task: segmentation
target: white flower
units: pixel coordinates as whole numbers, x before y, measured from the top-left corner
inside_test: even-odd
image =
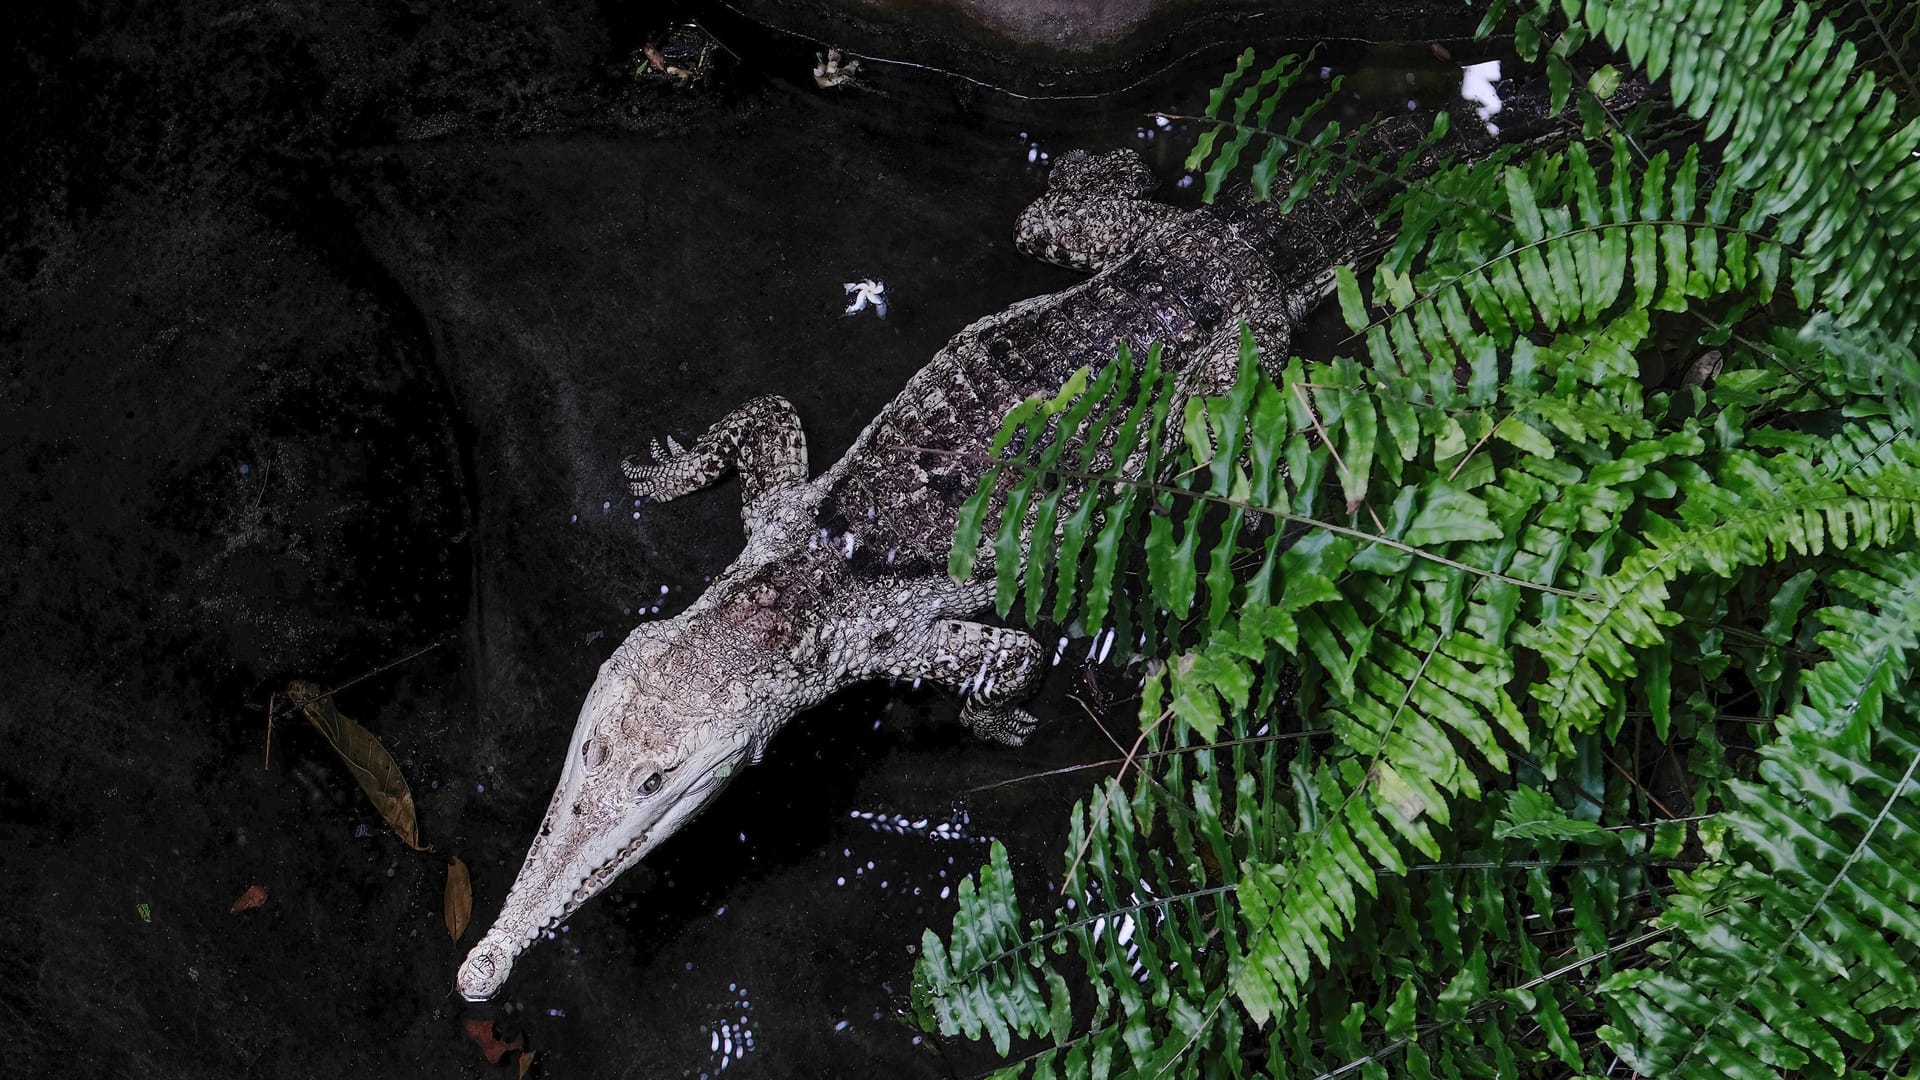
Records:
[[[887,305],[884,282],[873,279],[864,279],[858,282],[851,282],[843,284],[850,301],[843,314],[854,315],[864,310],[871,304],[880,318],[885,319],[887,312]]]

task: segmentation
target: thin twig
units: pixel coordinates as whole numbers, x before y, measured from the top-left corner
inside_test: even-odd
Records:
[[[1679,816],[1666,806],[1643,785],[1639,779],[1621,765],[1609,754],[1602,750],[1601,756],[1644,797],[1670,821]]]
[[[1331,728],[1313,728],[1300,731],[1197,744],[1136,755],[1136,760],[1146,761],[1199,751],[1229,749],[1240,746],[1282,741],[1331,734]],[[1037,780],[1124,763],[1127,758],[1115,758],[1100,761],[1071,765],[1010,778],[966,789],[968,795]]]
[[[350,680],[309,700],[313,702],[319,702],[330,698],[336,694],[409,662],[442,645],[444,641],[435,641],[406,656]]]
[[[266,724],[265,745],[263,751],[263,757],[262,770],[269,769],[271,743],[277,703],[277,693],[270,693]]]
[[[1354,480],[1354,474],[1341,457],[1312,400],[1298,382],[1290,385],[1301,402],[1314,428],[1344,477],[1350,481]],[[1371,505],[1362,500],[1377,530],[1384,533],[1385,527]],[[1354,509],[1350,504],[1349,513]]]
[[[1127,769],[1136,759],[1137,752],[1150,733],[1171,714],[1171,706],[1165,709],[1149,724],[1144,726],[1123,760],[1119,771],[1103,794],[1100,815],[1110,814],[1113,794],[1118,789]],[[1089,814],[1087,834],[1069,865],[1063,878],[1060,895],[1066,896],[1078,869],[1092,843],[1095,826],[1095,815]]]
[[[1116,749],[1123,754],[1127,752],[1090,705],[1078,695],[1070,694],[1068,698],[1080,706],[1094,724]]]
[[[1509,413],[1501,418],[1467,453],[1448,475],[1447,479],[1450,484],[1465,466],[1474,456],[1498,431],[1505,422],[1512,418],[1513,414]]]

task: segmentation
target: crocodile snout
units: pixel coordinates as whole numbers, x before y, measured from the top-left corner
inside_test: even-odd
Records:
[[[490,935],[476,945],[459,968],[456,978],[456,988],[461,997],[470,1002],[481,1002],[491,999],[502,987],[512,967],[513,959],[511,952]]]

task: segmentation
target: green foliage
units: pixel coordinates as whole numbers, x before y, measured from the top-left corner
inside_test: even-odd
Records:
[[[1352,134],[1274,118],[1300,64],[1238,65],[1214,95],[1195,158],[1211,195],[1243,173],[1256,196],[1296,206],[1371,189],[1385,248],[1373,265],[1336,268],[1332,284],[1358,353],[1319,362],[1262,356],[1243,335],[1239,377],[1224,396],[1196,396],[1180,355],[1130,356],[1007,418],[993,474],[963,512],[951,568],[964,575],[991,554],[1000,612],[1139,641],[1141,753],[1074,808],[1063,894],[1032,920],[1005,850],[964,889],[950,938],[928,933],[915,1004],[929,1028],[992,1040],[1011,1076],[1602,1076],[1623,1064],[1647,1076],[1890,1075],[1920,1070],[1920,693],[1910,683],[1920,639],[1920,493],[1918,125],[1856,62],[1847,37],[1805,5],[1546,0],[1519,6],[1515,37],[1585,120],[1580,140],[1458,159],[1444,123],[1412,135],[1393,121]],[[1875,69],[1909,87],[1912,14],[1867,3],[1846,12]],[[1579,66],[1599,41],[1670,90],[1670,111],[1622,126],[1618,75]]]
[[[1920,642],[1920,556],[1910,551],[1849,558],[1833,574],[1831,588],[1847,601],[1818,613],[1830,658],[1807,673],[1804,698],[1777,720],[1777,739],[1762,749],[1755,779],[1732,784],[1725,813],[1727,855],[1720,863],[1677,878],[1678,892],[1663,921],[1683,934],[1687,948],[1669,965],[1618,972],[1605,988],[1618,1010],[1618,1021],[1601,1033],[1635,1070],[1654,1077],[1700,1073],[1744,1078],[1797,1073],[1889,1075],[1914,1068],[1915,1022],[1920,1009],[1920,876],[1915,876],[1920,723],[1910,682]]]

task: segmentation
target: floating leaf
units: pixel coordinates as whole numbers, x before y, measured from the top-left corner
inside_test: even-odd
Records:
[[[249,887],[236,899],[230,907],[230,914],[235,914],[263,906],[268,901],[268,890],[264,886],[255,884]]]
[[[469,870],[461,859],[453,857],[448,865],[444,896],[444,915],[447,928],[452,940],[459,941],[470,921],[472,905],[472,899]]]
[[[365,728],[338,712],[331,698],[313,684],[297,681],[289,685],[289,695],[347,764],[362,788],[391,827],[408,846],[417,851],[427,850],[420,842],[414,805],[408,786],[395,761],[381,743]]]
[[[150,904],[143,902],[137,904],[136,908],[137,912],[144,923],[151,924],[152,920]]]
[[[465,1034],[479,1046],[489,1063],[497,1064],[507,1052],[521,1049],[524,1043],[517,1036],[512,1042],[503,1042],[494,1034],[494,1021],[482,1019],[467,1019],[464,1024]]]
[[[534,1053],[527,1051],[523,1051],[517,1057],[517,1080],[523,1080],[528,1074],[534,1058]]]

